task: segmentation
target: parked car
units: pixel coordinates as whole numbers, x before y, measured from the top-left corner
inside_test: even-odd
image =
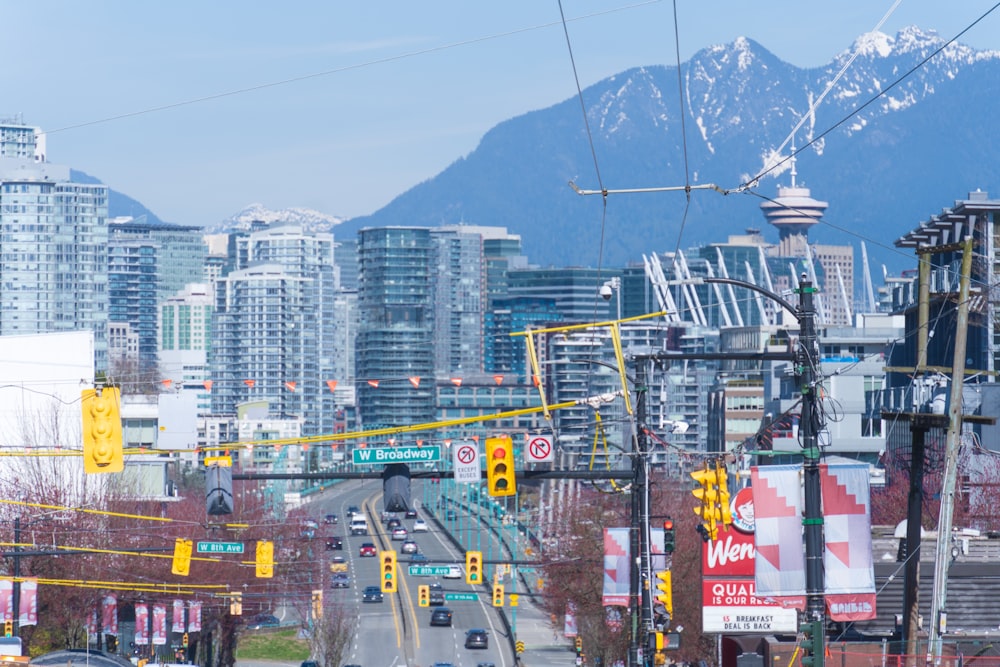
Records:
[[[405,511],[405,518],[409,519],[413,518],[417,518],[418,515],[416,510],[412,508]]]
[[[488,639],[486,630],[479,628],[473,628],[466,631],[465,648],[470,649],[476,648],[481,649],[488,649]]]
[[[280,626],[280,621],[276,616],[268,614],[259,614],[251,619],[247,625],[247,629],[253,630],[271,627],[276,627]]]
[[[440,607],[432,611],[430,619],[430,626],[446,626],[450,627],[452,623],[452,611],[445,607]]]
[[[406,540],[408,534],[405,528],[399,527],[392,530],[391,539],[395,541]]]
[[[374,543],[366,542],[361,545],[359,549],[359,557],[377,557],[377,549]]]
[[[379,586],[366,586],[363,592],[362,601],[366,603],[371,602],[375,602],[379,603],[383,602],[383,594]]]
[[[426,522],[422,519],[417,518],[414,522],[412,528],[412,532],[428,532],[429,528]]]
[[[338,525],[338,519],[337,515],[333,514],[326,514],[324,517],[324,524],[329,525]]]
[[[405,540],[402,544],[400,549],[402,553],[407,554],[415,554],[419,552],[419,548],[416,542],[412,540]]]
[[[335,536],[328,536],[325,541],[325,546],[326,550],[343,550],[343,542],[341,537]]]
[[[349,576],[345,573],[335,573],[331,578],[331,588],[349,588],[350,584]]]

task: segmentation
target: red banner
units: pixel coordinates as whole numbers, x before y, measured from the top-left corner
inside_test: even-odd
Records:
[[[202,603],[199,601],[188,601],[188,632],[201,632],[201,617]]]
[[[104,597],[102,605],[102,630],[103,634],[107,635],[118,636],[117,600],[117,596],[114,594],[110,594]]]
[[[161,605],[154,605],[153,608],[152,619],[153,617],[152,642],[155,645],[165,645],[167,641],[166,619],[167,615],[166,607]]]
[[[177,633],[182,633],[186,632],[184,614],[185,608],[184,601],[180,600],[174,600],[173,603],[172,628],[172,632]]]
[[[20,584],[19,605],[19,623],[21,626],[32,625],[37,625],[38,621],[37,602],[38,578],[23,579]]]
[[[138,645],[149,645],[148,627],[149,621],[149,614],[148,605],[144,604],[135,604],[135,643]]]
[[[0,579],[0,610],[4,621],[13,621],[13,581],[10,579]]]

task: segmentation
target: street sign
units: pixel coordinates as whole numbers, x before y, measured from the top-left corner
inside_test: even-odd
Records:
[[[441,457],[439,445],[433,445],[425,447],[407,446],[385,448],[357,448],[352,451],[353,465],[380,465],[392,463],[415,463],[439,461]]]
[[[448,566],[411,566],[408,567],[408,574],[412,576],[442,576],[448,574],[451,568]]]
[[[478,601],[478,595],[474,593],[446,593],[445,596],[446,601]]]
[[[551,438],[547,436],[529,436],[528,442],[524,450],[526,462],[536,463],[554,461],[554,456],[552,442]]]
[[[462,442],[452,445],[452,454],[455,483],[478,484],[482,478],[482,474],[479,454],[478,443],[468,442]]]
[[[244,544],[241,542],[197,542],[197,553],[202,554],[240,554],[244,553]]]

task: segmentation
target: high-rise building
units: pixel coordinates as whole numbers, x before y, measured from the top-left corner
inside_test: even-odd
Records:
[[[0,119],[0,157],[7,158],[18,158],[31,160],[39,162],[45,162],[45,135],[41,133],[40,128],[25,125],[20,118],[11,118],[9,119]]]
[[[483,237],[476,229],[463,226],[448,226],[431,229],[431,237],[434,242],[434,270],[432,274],[435,369],[437,373],[451,375],[470,375],[483,372],[483,335],[486,273],[484,262]]]
[[[212,337],[212,317],[214,309],[214,297],[210,285],[201,283],[191,283],[183,290],[161,302],[159,309],[159,352],[160,368],[164,378],[170,380],[178,390],[195,392],[199,414],[208,414],[211,409],[210,395],[204,385],[206,380],[211,379],[208,366],[208,358]]]
[[[8,335],[83,330],[94,331],[95,366],[99,371],[108,368],[107,350],[108,296],[107,288],[108,238],[108,188],[104,185],[72,182],[69,167],[19,157],[0,159],[0,229],[4,237],[0,249],[0,335]]]
[[[333,379],[335,339],[334,301],[337,284],[333,253],[333,240],[331,234],[306,232],[298,225],[281,225],[273,228],[262,226],[248,234],[238,235],[235,240],[235,269],[216,281],[213,345],[210,356],[213,412],[231,414],[237,405],[251,401],[268,403],[275,418],[297,417],[302,420],[303,435],[333,432],[334,400],[327,381]]]

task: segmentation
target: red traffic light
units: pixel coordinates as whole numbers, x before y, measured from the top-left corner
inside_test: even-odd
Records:
[[[672,519],[668,519],[663,522],[663,529],[666,530],[673,530],[674,528],[674,523]]]

